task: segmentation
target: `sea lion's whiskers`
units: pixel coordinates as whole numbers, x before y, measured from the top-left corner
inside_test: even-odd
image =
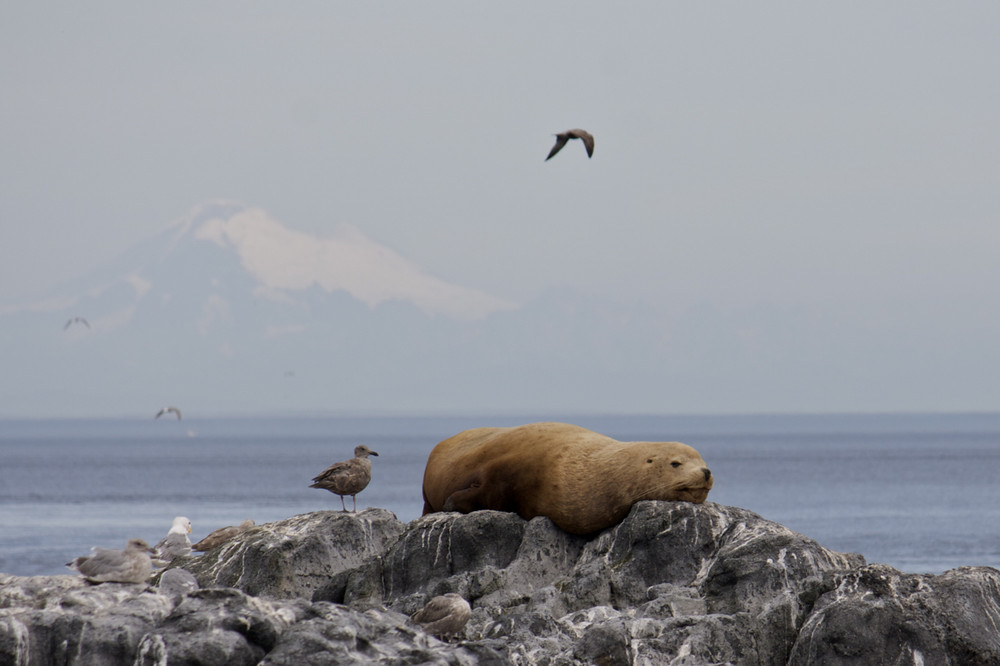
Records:
[[[635,495],[630,498],[630,503],[638,501],[651,494],[656,493],[663,489],[668,489],[675,490],[685,487],[681,484],[673,483],[665,483],[646,490]]]

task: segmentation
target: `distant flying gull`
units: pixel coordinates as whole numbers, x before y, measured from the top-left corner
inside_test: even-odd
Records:
[[[177,417],[177,420],[181,420],[181,411],[175,407],[171,406],[169,407],[165,407],[159,410],[159,412],[155,415],[154,419],[157,419],[165,414],[170,413],[175,413]]]
[[[194,551],[205,552],[210,550],[227,542],[243,532],[255,526],[255,522],[249,519],[244,521],[238,526],[229,526],[216,529],[191,547]]]
[[[152,566],[150,555],[151,549],[143,539],[130,539],[124,550],[93,548],[90,556],[77,557],[66,565],[82,574],[89,581],[95,583],[109,582],[132,583],[141,583],[146,581],[152,573]]]
[[[192,548],[188,535],[192,530],[192,523],[187,517],[179,516],[174,518],[170,529],[165,537],[157,543],[153,550],[154,563],[161,566],[171,562],[175,557],[190,555]]]
[[[64,330],[68,329],[72,324],[77,323],[81,323],[89,329],[90,327],[89,322],[85,318],[81,317],[72,317],[65,323]]]
[[[582,129],[573,129],[555,135],[556,137],[556,142],[550,152],[545,161],[549,160],[559,152],[570,139],[581,139],[585,146],[589,158],[592,157],[594,149],[594,137],[586,131]]]
[[[465,599],[456,593],[450,593],[435,597],[422,609],[413,614],[410,619],[423,627],[426,632],[446,640],[458,634],[464,627],[471,616],[471,607]]]
[[[359,445],[354,449],[355,457],[346,461],[335,463],[315,477],[310,487],[324,489],[341,496],[343,511],[347,511],[343,496],[351,495],[354,501],[354,509],[356,513],[356,494],[362,491],[370,482],[372,473],[372,465],[368,455],[380,455],[364,445]]]

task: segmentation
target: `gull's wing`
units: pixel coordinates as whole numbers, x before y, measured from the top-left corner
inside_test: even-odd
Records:
[[[549,160],[559,152],[567,142],[570,138],[568,134],[557,134],[556,142],[552,148],[545,161]]]
[[[345,472],[351,471],[355,466],[353,463],[354,458],[350,460],[334,463],[322,472],[312,479],[315,482],[320,482],[327,481]]]
[[[443,619],[453,612],[453,604],[451,600],[441,596],[433,598],[423,609],[416,612],[412,617],[413,620],[421,624],[428,624]]]

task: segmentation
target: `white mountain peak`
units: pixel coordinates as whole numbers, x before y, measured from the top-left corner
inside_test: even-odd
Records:
[[[471,320],[483,318],[494,312],[515,309],[515,304],[477,290],[452,284],[427,274],[417,265],[394,251],[372,240],[355,227],[343,223],[328,237],[318,237],[288,228],[259,208],[225,206],[222,215],[205,216],[206,208],[201,207],[185,221],[183,232],[191,231],[196,239],[208,241],[236,252],[243,267],[262,286],[256,292],[278,299],[290,292],[304,291],[316,285],[327,292],[342,290],[372,307],[389,300],[409,301],[427,314],[440,314],[456,319]],[[195,216],[203,218],[192,227],[190,223]]]

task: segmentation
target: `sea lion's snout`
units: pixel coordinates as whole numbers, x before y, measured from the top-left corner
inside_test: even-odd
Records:
[[[707,468],[702,468],[702,472],[703,472],[706,483],[711,479],[711,471]]]

